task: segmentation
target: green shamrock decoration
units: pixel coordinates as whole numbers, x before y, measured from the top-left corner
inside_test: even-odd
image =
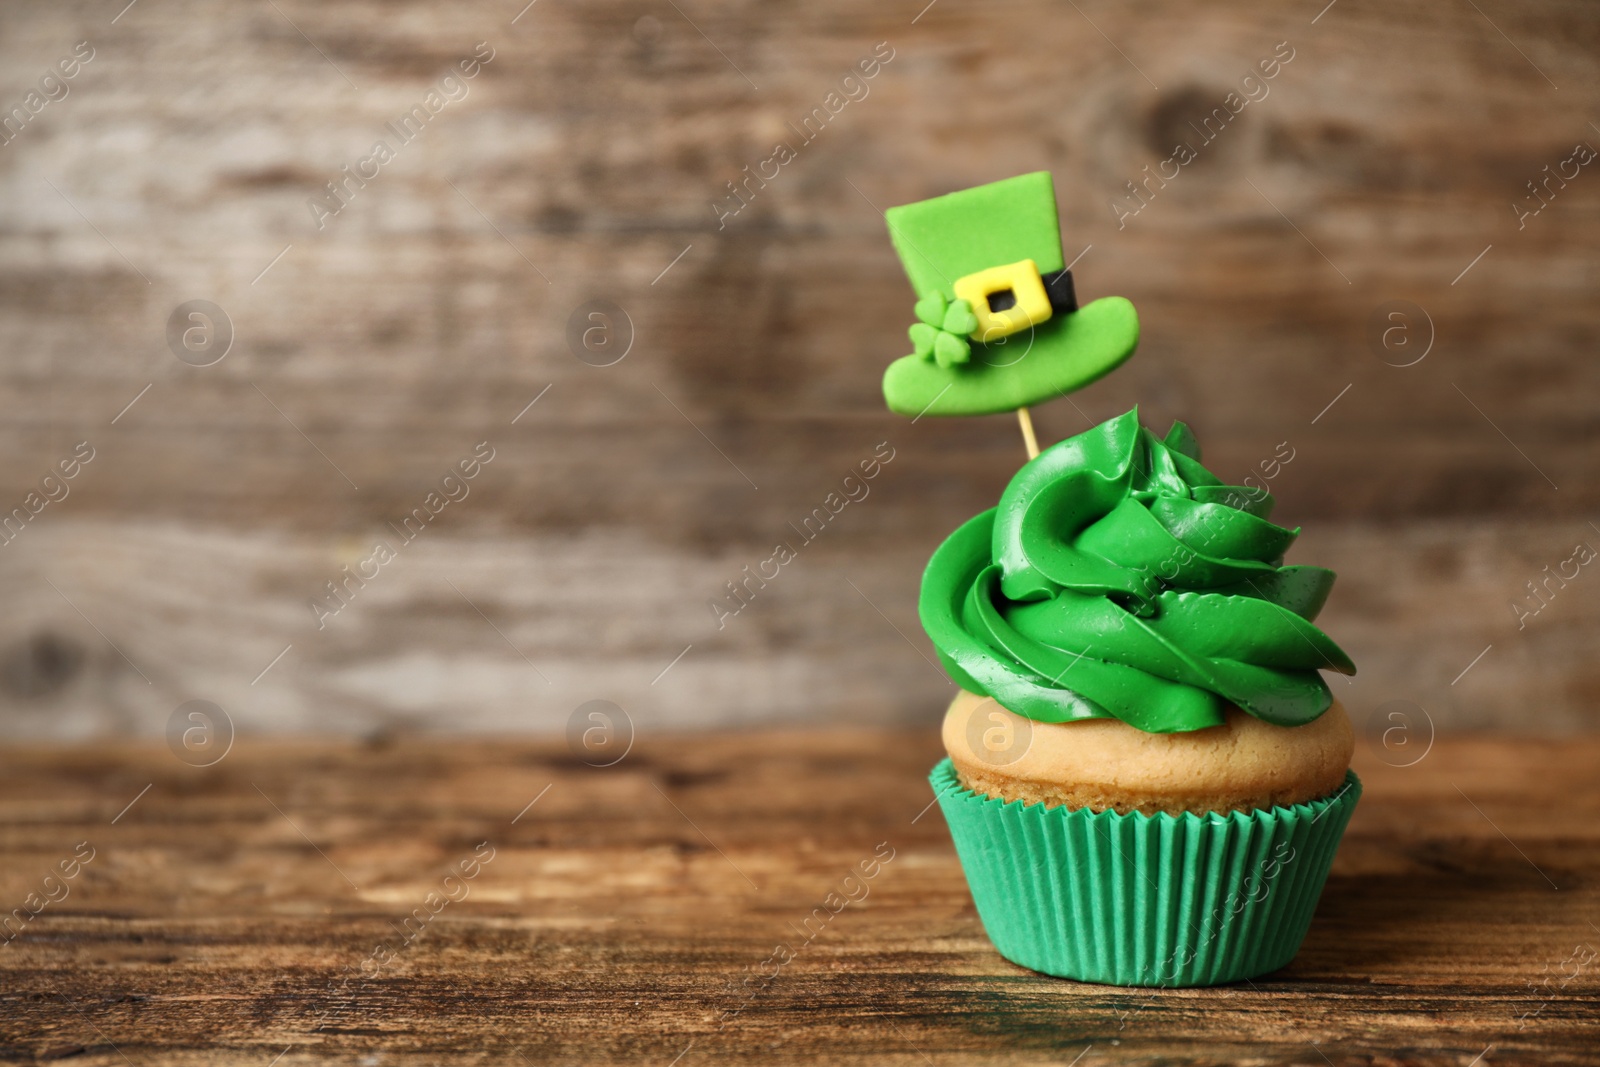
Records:
[[[977,328],[977,320],[967,300],[947,301],[942,293],[934,291],[918,301],[913,308],[920,321],[910,327],[908,332],[917,357],[925,359],[931,356],[941,368],[967,363],[971,356],[971,347],[966,336]]]

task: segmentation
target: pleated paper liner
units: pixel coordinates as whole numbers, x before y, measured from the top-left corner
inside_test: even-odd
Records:
[[[1362,789],[1358,777],[1348,771],[1343,789],[1315,802],[1244,812],[1171,815],[1123,814],[1002,801],[964,789],[949,758],[936,765],[930,778],[950,830],[981,920],[996,949],[1012,962],[1050,975],[1112,985],[1183,987],[1214,985],[1254,977],[1283,967],[1294,957],[1304,939],[1339,842]]]

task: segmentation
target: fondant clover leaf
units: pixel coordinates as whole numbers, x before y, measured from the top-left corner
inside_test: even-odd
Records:
[[[914,309],[916,316],[924,323],[931,327],[938,328],[942,326],[949,305],[941,292],[935,290],[916,302]]]
[[[908,333],[914,347],[914,354],[925,359],[933,355],[939,331],[936,326],[925,322],[917,322],[910,327]]]
[[[941,330],[936,337],[934,351],[935,358],[939,366],[945,368],[958,364],[965,364],[970,360],[971,348],[966,338],[957,334]]]
[[[950,303],[940,324],[943,331],[965,337],[977,329],[978,322],[969,302],[963,299],[959,299]]]

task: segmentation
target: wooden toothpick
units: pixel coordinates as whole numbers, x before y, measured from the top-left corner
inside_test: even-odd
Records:
[[[1017,409],[1017,414],[1027,453],[1030,460],[1039,455],[1039,449],[1029,410],[1025,405]]]

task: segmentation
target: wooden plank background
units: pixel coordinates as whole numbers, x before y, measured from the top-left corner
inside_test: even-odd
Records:
[[[933,722],[949,691],[914,620],[920,566],[945,532],[993,501],[1022,454],[1008,418],[909,423],[883,410],[879,374],[904,349],[911,302],[878,209],[1039,167],[1053,170],[1081,295],[1126,294],[1141,308],[1145,344],[1117,376],[1036,413],[1048,441],[1139,404],[1153,426],[1189,419],[1219,474],[1240,479],[1287,440],[1296,455],[1273,482],[1281,520],[1308,528],[1292,558],[1342,572],[1324,623],[1362,668],[1340,691],[1362,722],[1390,700],[1414,701],[1438,729],[1580,732],[1598,723],[1600,611],[1586,570],[1520,631],[1510,603],[1584,541],[1600,546],[1594,460],[1600,178],[1584,166],[1520,224],[1514,204],[1600,131],[1592,123],[1600,15],[1576,2],[1511,5],[1107,3],[769,4],[640,0],[350,3],[111,0],[0,9],[0,109],[21,106],[51,65],[88,40],[94,58],[0,150],[0,503],[10,509],[83,440],[96,457],[0,554],[0,716],[12,738],[160,733],[181,701],[215,700],[242,731],[506,731],[559,729],[581,700],[614,699],[645,729],[767,721]],[[897,458],[745,611],[718,630],[708,604],[885,440]],[[485,440],[496,459],[322,631],[307,603]],[[481,43],[494,58],[319,231],[307,203]],[[1111,204],[1267,57],[1294,56],[1226,129],[1122,227]],[[737,215],[720,220],[712,205],[876,48],[894,57]],[[165,339],[169,315],[195,298],[223,306],[237,334],[226,359],[203,369],[178,361]],[[568,348],[568,319],[589,300],[611,300],[631,322],[631,349],[615,366],[587,366]],[[1369,340],[1374,312],[1395,299],[1414,302],[1415,366]]]

